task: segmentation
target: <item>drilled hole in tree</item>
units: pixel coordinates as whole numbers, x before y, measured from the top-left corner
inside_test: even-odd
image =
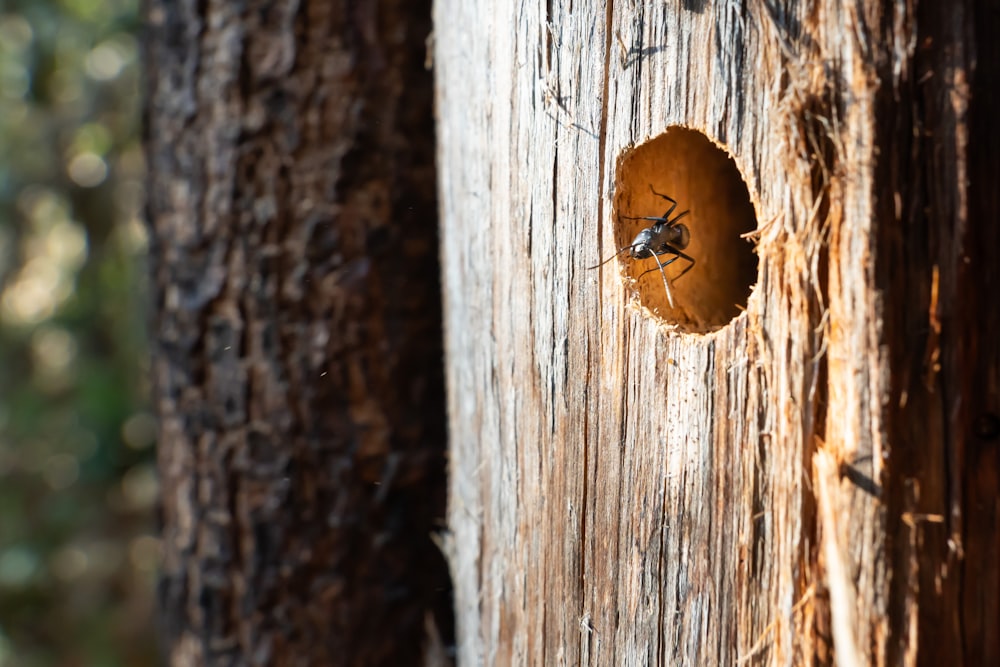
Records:
[[[628,281],[638,293],[639,302],[655,315],[687,332],[708,332],[724,326],[744,309],[757,275],[757,257],[751,242],[740,236],[757,229],[756,214],[743,178],[732,156],[700,132],[678,126],[622,155],[618,161],[615,202],[615,239],[617,248],[633,245],[619,256]],[[634,243],[645,228],[650,249],[664,251],[655,258]],[[673,204],[656,192],[677,201],[666,222],[630,218],[662,218]],[[656,259],[665,266],[661,275]]]

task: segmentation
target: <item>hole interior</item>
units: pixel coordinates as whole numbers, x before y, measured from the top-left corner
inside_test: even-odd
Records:
[[[624,153],[618,161],[614,210],[615,248],[628,247],[643,228],[655,225],[655,221],[629,220],[623,216],[661,216],[671,207],[669,202],[651,192],[650,187],[678,201],[670,219],[687,210],[691,211],[678,222],[688,227],[690,243],[683,251],[695,259],[695,264],[683,277],[677,278],[689,263],[682,258],[664,268],[675,306],[670,306],[656,262],[652,258],[634,259],[626,251],[618,257],[627,280],[637,292],[640,303],[651,313],[685,331],[708,332],[724,326],[744,309],[757,275],[757,257],[752,243],[740,236],[757,228],[756,214],[747,187],[735,162],[727,152],[698,131],[674,125],[663,134]],[[660,262],[668,261],[674,255],[660,255]]]

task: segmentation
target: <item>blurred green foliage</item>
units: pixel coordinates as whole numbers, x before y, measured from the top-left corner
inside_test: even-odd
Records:
[[[144,191],[144,167],[139,134],[139,0],[0,0],[0,667],[47,665],[154,665],[152,609],[160,546],[152,526],[157,489],[153,457],[154,423],[148,407],[145,338],[145,231],[141,220]]]

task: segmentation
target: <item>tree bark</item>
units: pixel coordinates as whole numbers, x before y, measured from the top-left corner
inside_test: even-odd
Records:
[[[998,169],[996,13],[984,0],[955,3],[809,2],[496,3],[438,0],[435,7],[435,48],[451,477],[446,547],[455,586],[460,664],[992,664],[998,661],[998,377]],[[587,270],[630,242],[638,230],[667,208],[648,186],[679,201],[696,265],[664,293],[656,267],[628,256]],[[719,203],[736,193],[699,146],[725,146],[747,186],[757,264],[750,298],[727,291],[735,318],[704,304],[739,259],[737,209]]]
[[[424,66],[430,3],[303,0],[289,3],[150,0],[149,6],[147,140],[155,350],[152,371],[160,423],[160,470],[163,496],[164,566],[161,594],[168,664],[294,665],[415,664],[421,653],[428,614],[439,613],[437,624],[446,635],[450,612],[446,567],[430,536],[444,510],[444,415],[430,77]]]

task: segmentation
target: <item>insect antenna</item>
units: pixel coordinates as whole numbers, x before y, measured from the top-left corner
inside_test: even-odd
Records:
[[[589,270],[596,269],[622,254],[624,252],[634,247],[633,245],[628,245],[621,248],[615,253],[599,263],[599,264],[586,268]]]

